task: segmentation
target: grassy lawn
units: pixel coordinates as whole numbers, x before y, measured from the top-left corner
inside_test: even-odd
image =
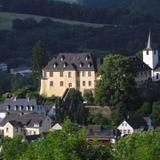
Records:
[[[53,20],[54,22],[58,22],[67,24],[72,25],[82,25],[88,27],[101,28],[99,27],[110,26],[108,25],[102,24],[88,23],[76,21],[70,20],[66,20],[54,18],[46,17],[42,16],[38,16],[26,14],[11,13],[9,12],[0,12],[0,30],[5,29],[11,29],[12,27],[12,21],[15,19],[23,19],[21,20],[32,17],[33,18],[37,20],[38,21],[39,21],[44,18],[49,18]]]

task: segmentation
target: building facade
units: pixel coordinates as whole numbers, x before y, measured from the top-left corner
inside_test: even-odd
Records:
[[[90,53],[79,53],[75,54],[71,53],[65,54],[67,53],[62,53],[57,56],[57,57],[52,59],[48,64],[42,71],[42,75],[41,84],[40,94],[47,97],[56,96],[62,97],[67,89],[72,88],[74,88],[78,90],[83,94],[85,91],[90,90],[94,92],[95,86],[98,79],[97,74],[96,74],[99,67],[101,63],[100,59],[95,57]]]

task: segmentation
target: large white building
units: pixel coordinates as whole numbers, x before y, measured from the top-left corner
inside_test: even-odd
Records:
[[[160,80],[160,66],[159,55],[158,50],[153,48],[152,46],[151,37],[151,33],[149,33],[148,41],[146,49],[143,50],[143,62],[148,65],[151,69],[151,75],[152,81],[156,82]]]

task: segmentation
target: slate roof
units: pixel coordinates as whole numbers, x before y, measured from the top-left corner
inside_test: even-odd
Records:
[[[148,71],[152,69],[140,59],[139,58],[135,56],[132,56],[130,57],[131,63],[135,72]]]
[[[96,71],[101,64],[101,60],[95,56],[94,56],[90,53],[60,53],[56,58],[54,57],[43,70],[46,71],[57,71],[72,70],[83,71],[83,70],[94,71],[92,70]]]
[[[0,124],[0,126],[4,126],[7,122],[10,122],[14,124],[18,123],[16,124],[21,123],[23,126],[28,127],[32,127],[37,128],[33,125],[36,124],[38,124],[40,127],[42,123],[46,118],[46,116],[45,115],[33,113],[29,114],[20,115],[20,114],[13,113],[11,114],[6,115],[6,116]]]
[[[9,121],[10,124],[15,127],[22,127],[22,123],[20,122],[14,121],[16,120],[11,120],[13,121]]]
[[[93,137],[102,138],[113,138],[118,135],[117,134],[116,130],[112,129],[108,129],[104,128],[100,125],[89,125],[87,128],[88,132],[87,133],[87,138],[95,138]]]
[[[15,112],[15,106],[19,107],[23,107],[21,109],[22,112],[30,112],[32,111],[28,111],[30,110],[27,111],[26,108],[27,106],[31,107],[32,105],[33,109],[33,112],[32,110],[33,113],[35,109],[36,111],[37,107],[37,104],[36,99],[32,99],[20,98],[16,99],[12,98],[8,98],[1,104],[0,105],[0,112],[4,112],[6,111],[11,112]],[[9,106],[9,110],[7,109]],[[16,110],[16,111],[17,112],[19,109]]]
[[[147,122],[142,118],[140,117],[133,117],[135,118],[130,118],[125,121],[134,129],[138,129],[143,127],[144,128],[148,128]]]
[[[160,60],[154,69],[154,71],[160,71]]]

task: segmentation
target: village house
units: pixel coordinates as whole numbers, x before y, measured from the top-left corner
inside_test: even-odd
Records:
[[[100,125],[88,125],[87,128],[87,134],[86,138],[88,141],[92,141],[96,140],[102,143],[115,143],[116,141],[116,140],[120,134],[119,133],[117,129],[109,129],[105,128]]]
[[[40,92],[41,95],[49,97],[54,96],[52,95],[62,97],[66,91],[66,90],[70,88],[74,88],[78,90],[79,90],[83,95],[85,91],[90,90],[94,93],[95,86],[97,81],[99,77],[97,77],[97,71],[100,66],[101,62],[100,58],[97,58],[90,53],[79,53],[75,54],[71,53],[62,53],[57,56],[57,57],[52,59],[48,64],[42,71],[41,87]]]
[[[151,127],[151,122],[148,121],[148,119],[139,117],[134,117],[136,118],[130,118],[122,121],[118,127],[117,128],[120,132],[122,137],[123,136],[128,135],[128,134],[132,134],[134,133],[143,131],[151,129],[152,125]]]
[[[25,136],[34,135],[38,135],[49,132],[49,128],[50,129],[52,124],[52,120],[47,116],[40,114],[33,113],[27,114],[20,114],[22,115],[15,113],[10,113],[4,118],[0,124],[0,132],[1,136],[7,137],[5,136],[7,136],[11,138],[18,135]]]

